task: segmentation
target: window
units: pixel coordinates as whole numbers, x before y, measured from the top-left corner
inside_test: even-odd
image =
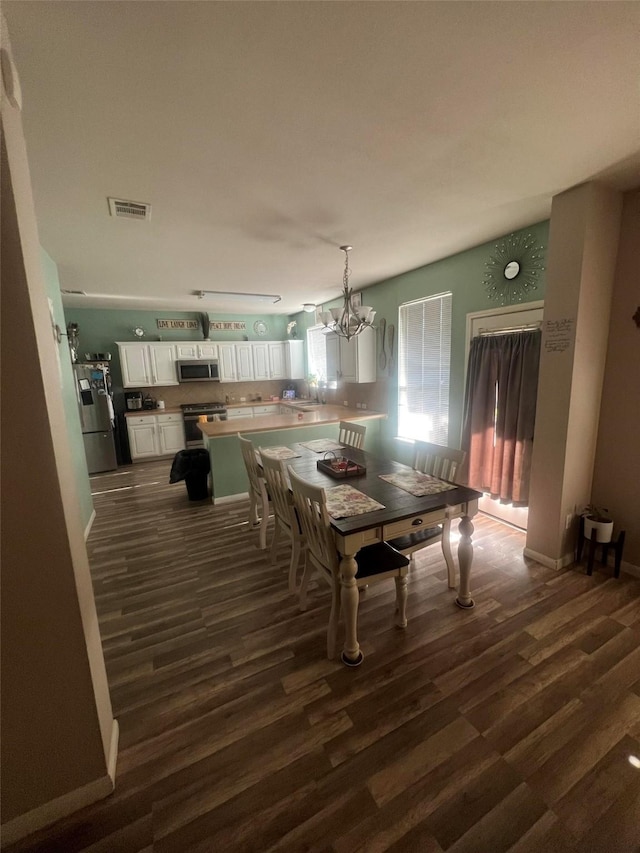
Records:
[[[326,337],[324,326],[321,325],[312,327],[307,330],[307,362],[308,374],[315,375],[318,381],[326,381],[327,376]]]
[[[400,437],[422,440],[443,445],[448,445],[448,423],[452,296],[450,292],[400,305],[399,313],[398,357],[399,361],[398,390],[398,433]]]

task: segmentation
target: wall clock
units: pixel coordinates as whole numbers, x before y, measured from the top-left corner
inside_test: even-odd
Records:
[[[531,292],[536,290],[544,269],[544,247],[536,242],[531,234],[519,233],[510,235],[495,245],[493,253],[485,264],[485,276],[483,281],[489,300],[495,300],[501,305],[505,305],[529,301]]]
[[[255,333],[260,336],[263,336],[267,334],[268,328],[265,322],[261,321],[256,321],[253,328]]]

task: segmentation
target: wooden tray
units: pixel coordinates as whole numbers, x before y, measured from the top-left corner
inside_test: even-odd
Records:
[[[359,464],[343,456],[339,456],[329,459],[317,460],[317,469],[330,476],[338,479],[342,479],[356,476],[360,476],[366,473],[366,467]]]

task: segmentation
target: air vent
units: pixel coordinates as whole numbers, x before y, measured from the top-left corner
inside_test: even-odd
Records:
[[[109,197],[108,199],[111,216],[141,220],[149,220],[151,215],[151,205],[147,203],[136,202],[128,200],[117,199]]]
[[[81,295],[85,296],[88,294],[84,291],[80,290],[61,289],[60,293],[61,292],[64,295]]]

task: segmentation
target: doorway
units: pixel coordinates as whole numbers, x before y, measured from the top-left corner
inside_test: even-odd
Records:
[[[467,316],[465,368],[465,388],[471,340],[482,332],[504,332],[542,322],[544,301],[529,302],[526,307],[516,305],[470,313]],[[491,516],[523,530],[527,530],[528,518],[528,507],[515,507],[510,503],[504,503],[485,494],[479,501],[479,510]]]

